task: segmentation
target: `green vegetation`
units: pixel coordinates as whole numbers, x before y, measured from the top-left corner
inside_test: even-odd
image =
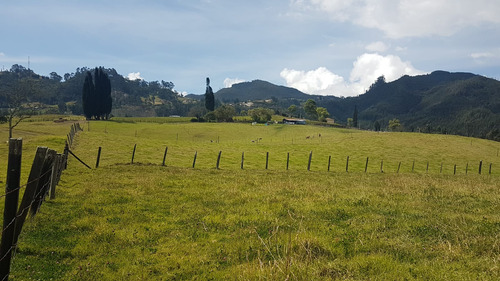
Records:
[[[380,133],[312,126],[304,126],[197,123],[171,123],[162,118],[162,123],[143,123],[100,121],[82,122],[84,130],[77,135],[73,151],[90,165],[94,164],[98,146],[103,147],[100,168],[89,170],[71,157],[58,187],[56,200],[45,202],[36,218],[25,226],[13,264],[11,280],[176,280],[180,279],[363,280],[498,280],[500,273],[497,263],[500,256],[500,207],[498,143],[463,137],[409,133]],[[23,167],[30,166],[36,143],[62,150],[69,123],[37,122],[21,122],[16,131],[25,138]],[[493,163],[493,175],[477,175],[478,161]],[[222,151],[221,170],[214,169],[218,151]],[[311,171],[306,170],[310,150],[314,153]],[[137,147],[134,165],[129,164],[134,143]],[[169,147],[165,168],[161,164],[165,146]],[[269,170],[264,169],[266,151],[270,153]],[[195,169],[191,168],[195,150],[199,153]],[[245,152],[245,168],[240,170],[241,152]],[[349,173],[345,173],[345,158],[350,155]],[[290,152],[290,169],[285,171],[286,155]],[[368,173],[364,173],[365,157],[369,157]],[[331,172],[326,167],[329,154],[332,158]],[[0,127],[0,134],[6,138],[8,128]],[[383,158],[385,174],[378,171]],[[395,173],[400,160],[402,164],[400,174]],[[453,175],[453,164],[458,166],[457,175]],[[465,175],[465,163],[469,163],[469,173]],[[23,169],[23,179],[27,178],[27,169]],[[5,145],[0,155],[6,156]],[[415,159],[415,172],[410,171]],[[431,166],[426,173],[427,160]]]

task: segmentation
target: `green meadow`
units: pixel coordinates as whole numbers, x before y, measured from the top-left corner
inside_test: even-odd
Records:
[[[80,121],[84,131],[77,134],[71,150],[88,165],[95,167],[98,148],[102,148],[99,168],[90,170],[71,157],[57,189],[56,199],[44,201],[40,213],[25,225],[12,265],[11,280],[337,280],[498,280],[500,276],[500,170],[499,143],[478,139],[453,136],[410,133],[381,133],[315,126],[257,125],[246,123],[200,123],[180,122],[176,119],[138,120],[122,118],[115,121]],[[14,131],[14,136],[24,138],[22,182],[26,182],[36,146],[48,146],[62,152],[71,122],[59,123],[41,119],[21,123]],[[0,147],[0,176],[5,180],[7,143]],[[0,136],[7,140],[7,128],[2,124]],[[219,169],[215,169],[219,151],[221,155]],[[131,156],[135,144],[136,148],[133,165]],[[161,163],[168,146],[164,167]],[[479,161],[484,164],[479,176]],[[346,173],[347,156],[350,165]]]

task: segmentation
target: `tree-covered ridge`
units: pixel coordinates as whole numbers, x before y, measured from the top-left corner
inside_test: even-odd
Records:
[[[15,88],[25,80],[29,79],[31,84],[36,91],[30,92],[27,102],[34,102],[46,105],[58,105],[57,109],[50,106],[48,113],[62,113],[83,114],[82,101],[82,89],[87,72],[93,70],[87,67],[77,68],[75,72],[62,75],[53,72],[48,76],[36,74],[32,70],[16,64],[12,66],[10,70],[0,72],[0,108],[6,108],[9,95],[13,93]],[[111,94],[113,106],[113,114],[136,116],[142,114],[149,116],[186,115],[192,105],[173,90],[174,84],[165,80],[159,81],[131,80],[127,79],[112,68],[103,68],[103,72],[109,77],[111,85]]]

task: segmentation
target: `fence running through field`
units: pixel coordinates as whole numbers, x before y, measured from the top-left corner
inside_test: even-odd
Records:
[[[0,280],[8,280],[10,272],[10,267],[11,261],[17,247],[17,243],[28,214],[32,217],[36,215],[47,196],[52,200],[56,195],[55,191],[61,177],[62,172],[67,166],[67,159],[75,136],[77,132],[82,130],[78,122],[72,125],[67,137],[64,153],[58,153],[54,150],[44,147],[38,147],[31,168],[30,173],[28,177],[27,184],[21,186],[20,183],[22,147],[22,139],[9,139],[9,146],[8,167],[5,194],[0,195],[0,198],[5,198],[3,226],[0,250]],[[24,189],[24,193],[19,206],[18,206],[20,189]]]
[[[453,164],[453,175],[457,174],[462,167],[464,174],[476,173],[479,174],[492,174],[493,170],[493,163],[485,163],[481,160],[473,163],[465,162],[467,163]],[[363,158],[364,169],[360,169],[360,164],[356,165],[357,170],[352,168],[352,158],[346,156],[344,163],[336,162],[337,166],[345,164],[345,172],[365,172],[363,173],[373,172],[373,162],[369,157]],[[390,170],[386,169],[387,165],[383,160],[378,160],[376,172],[384,173],[391,172],[399,174],[402,170],[404,163],[400,161],[392,164],[397,168]],[[408,169],[411,164],[411,173],[420,172],[431,173],[431,163],[428,161],[419,161],[425,164],[424,170],[417,170],[416,165],[417,161],[415,160],[405,163]],[[221,149],[217,155],[213,168],[220,169],[223,162],[223,152]],[[312,171],[313,155],[313,150],[308,153],[307,165],[303,167],[308,171]],[[332,155],[330,154],[324,164],[324,171],[332,172]],[[138,147],[137,144],[134,144],[132,151],[130,164],[137,164],[135,161]],[[265,163],[262,167],[267,171],[270,167],[270,152],[265,152]],[[291,159],[291,155],[289,151],[283,161],[286,161],[286,165],[281,165],[285,170],[289,170]],[[95,167],[98,168],[101,162],[100,158],[104,153],[101,146],[98,150],[96,163]],[[161,165],[166,167],[166,160],[169,149],[167,145],[164,150]],[[189,167],[196,168],[197,159],[199,161],[198,151],[195,150],[192,163]],[[240,169],[245,169],[245,152],[241,152],[241,161],[239,165]],[[437,164],[439,174],[443,174],[445,170],[445,166],[443,162]],[[436,165],[432,165],[436,174]],[[82,162],[86,166],[89,168],[91,167]],[[447,164],[449,169],[451,164]],[[359,156],[356,160],[360,161]],[[370,166],[372,169],[369,171]]]

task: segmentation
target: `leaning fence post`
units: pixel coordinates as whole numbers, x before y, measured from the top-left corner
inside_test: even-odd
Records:
[[[24,222],[26,218],[37,188],[43,168],[48,149],[47,147],[38,147],[35,155],[31,169],[26,186],[22,200],[18,210],[17,215],[15,226],[15,234],[13,242],[14,245],[17,244],[17,240],[20,233],[22,229]],[[64,162],[61,164],[64,165]]]
[[[269,157],[269,152],[266,152],[266,164],[265,168],[267,171],[268,167]]]
[[[162,166],[165,166],[166,156],[167,156],[168,146],[165,148],[162,164]]]
[[[454,164],[454,176],[456,173],[456,164]]]
[[[309,157],[307,170],[310,171],[311,164],[312,158],[312,151],[310,151]]]
[[[466,164],[466,174],[468,174],[468,161]]]
[[[492,167],[492,163],[490,163],[489,168],[489,173],[491,176]]]
[[[244,167],[244,152],[242,152],[241,163],[241,168],[243,171]]]
[[[10,266],[12,254],[12,251],[15,247],[13,243],[15,232],[15,222],[19,196],[22,149],[22,139],[9,139],[9,148],[8,163],[7,180],[5,195],[4,215],[3,224],[3,229],[0,248],[0,280],[7,280],[10,272]]]
[[[365,170],[365,174],[367,171],[369,159],[369,157],[367,157],[366,159]]]
[[[50,197],[49,197],[51,200],[56,198],[55,193],[57,182],[58,170],[59,168],[60,158],[59,154],[56,154],[52,164],[52,168],[50,180]]]
[[[397,172],[399,175],[400,168],[401,166],[401,162],[399,162]]]
[[[219,169],[219,167],[221,156],[222,151],[219,151],[219,152],[216,165],[216,169]]]
[[[482,169],[482,161],[483,163],[482,159],[479,164],[479,175],[481,175]]]
[[[100,159],[102,147],[99,147],[98,149],[98,153],[96,163],[95,168],[98,168],[99,166]]]
[[[137,144],[135,144],[133,150],[132,159],[131,160],[131,164],[135,163],[134,162],[134,160],[136,149]]]
[[[428,173],[429,165],[429,161],[427,161],[426,172],[427,173]]]
[[[195,153],[193,161],[192,167],[194,170],[195,166],[197,157],[197,151],[195,151]]]

